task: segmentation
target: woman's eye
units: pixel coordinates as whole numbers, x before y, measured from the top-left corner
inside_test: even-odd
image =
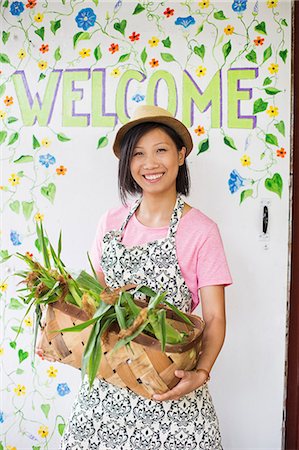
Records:
[[[167,150],[164,148],[159,148],[158,151],[160,152],[164,152]]]
[[[138,156],[142,155],[142,152],[136,152],[133,154],[133,158],[134,156]]]

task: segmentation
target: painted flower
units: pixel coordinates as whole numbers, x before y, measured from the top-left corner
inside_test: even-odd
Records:
[[[240,160],[242,165],[245,166],[249,166],[251,165],[251,161],[249,156],[246,154],[244,154]]]
[[[46,426],[40,426],[38,430],[38,433],[40,437],[45,438],[48,436],[49,430],[48,432],[48,427]]]
[[[112,54],[113,54],[118,51],[119,51],[119,45],[114,43],[112,43],[109,48],[109,50],[111,53]]]
[[[267,7],[269,8],[273,8],[277,7],[278,3],[278,0],[268,0],[267,3]]]
[[[279,157],[284,158],[286,154],[286,152],[284,148],[279,148],[281,149],[277,149],[276,153],[277,157]]]
[[[234,31],[234,27],[230,25],[229,25],[224,29],[224,33],[227,35],[232,35]]]
[[[70,393],[70,388],[69,388],[67,383],[59,383],[57,386],[57,391],[60,396],[64,396]]]
[[[55,368],[53,367],[55,366],[50,366],[48,370],[47,369],[48,377],[51,378],[55,378],[57,375],[58,370]]]
[[[175,25],[181,25],[185,28],[187,28],[191,25],[195,24],[195,19],[191,16],[187,16],[189,17],[178,17],[175,22]]]
[[[34,20],[39,23],[40,22],[42,22],[44,18],[44,14],[40,13],[38,13],[34,16]]]
[[[162,13],[168,18],[174,15],[174,9],[172,9],[168,7],[167,7],[165,11]]]
[[[90,57],[91,49],[89,49],[83,48],[79,53],[82,58]]]
[[[16,185],[20,184],[20,177],[16,174],[12,173],[8,181],[12,186],[16,186]]]
[[[23,48],[19,50],[18,54],[18,58],[22,60],[23,59],[27,56],[27,54],[25,50],[25,48],[24,50]]]
[[[80,10],[78,14],[75,19],[76,22],[78,27],[83,29],[85,31],[89,29],[90,27],[94,26],[96,20],[96,16],[92,8],[85,8],[81,10]]]
[[[3,120],[6,116],[7,115],[5,111],[1,110],[0,111],[0,119],[2,119]]]
[[[24,322],[25,326],[30,327],[32,327],[33,323],[32,318],[30,317],[26,317],[24,320]]]
[[[39,69],[43,71],[47,69],[46,68],[48,67],[48,65],[47,61],[41,60],[38,63],[38,65]]]
[[[206,68],[202,66],[198,66],[196,70],[196,75],[199,77],[205,76],[206,74],[207,69]]]
[[[154,58],[152,58],[152,59],[149,63],[152,68],[159,66],[159,61]]]
[[[158,38],[153,36],[148,42],[149,43],[151,47],[157,47],[160,41]]]
[[[55,164],[56,162],[56,160],[54,156],[48,153],[47,155],[40,155],[39,158],[39,162],[47,168],[49,168],[49,166]]]
[[[0,356],[3,356],[4,352],[4,348],[2,347],[0,347]],[[0,411],[0,423],[2,423],[4,422],[3,421],[2,419],[2,422],[1,421],[1,418],[3,419],[3,418],[3,412]],[[1,417],[1,412],[2,414],[2,416],[2,417]]]
[[[0,411],[0,423],[4,423],[4,415],[3,411]]]
[[[140,94],[136,93],[138,94],[135,94],[132,98],[132,100],[136,102],[137,103],[144,101],[145,97],[144,95]]]
[[[27,251],[25,254],[28,258],[32,259],[33,255],[33,254]]]
[[[115,3],[114,7],[114,11],[117,12],[122,5],[122,1],[120,0],[119,0]]]
[[[26,8],[31,9],[33,9],[36,5],[37,4],[36,0],[28,0],[28,3],[26,4]]]
[[[21,396],[26,394],[26,387],[23,385],[18,384],[17,387],[14,388],[14,391],[17,396]]]
[[[198,126],[194,131],[198,136],[199,136],[205,133],[205,130],[203,126],[199,125]]]
[[[65,175],[67,171],[67,168],[62,165],[60,165],[57,169],[56,167],[56,171],[57,175]]]
[[[49,45],[47,44],[42,44],[40,48],[39,49],[40,52],[45,53],[49,51]]]
[[[10,106],[12,105],[14,101],[13,102],[13,98],[12,96],[8,97],[10,96],[6,96],[4,100],[4,102],[6,106]]]
[[[37,221],[43,221],[44,219],[44,215],[38,212],[38,213],[35,214],[34,219]]]
[[[18,1],[15,1],[11,4],[10,9],[10,13],[15,16],[19,16],[24,10],[24,5],[23,3]]]
[[[0,285],[0,290],[1,292],[5,292],[7,290],[8,286],[8,284],[7,283],[3,283],[1,284]]]
[[[278,116],[279,112],[279,108],[274,106],[270,106],[266,111],[269,116],[270,117],[274,117]]]
[[[264,41],[265,39],[259,36],[258,35],[256,39],[254,39],[253,43],[254,41],[255,46],[260,46],[258,45],[262,46],[264,43]]]
[[[13,245],[15,246],[20,245],[22,244],[20,240],[20,236],[19,233],[18,233],[14,230],[13,229],[10,233],[10,239]]]
[[[244,181],[246,180],[242,177],[240,175],[237,171],[237,170],[234,169],[230,174],[230,177],[228,181],[229,189],[232,194],[236,192],[240,189],[240,187],[244,186]]]
[[[242,12],[246,10],[247,6],[247,0],[234,0],[232,7],[233,11],[238,12]]]
[[[271,63],[269,67],[268,66],[268,71],[272,74],[274,74],[278,72],[279,70],[279,65],[274,63]]]
[[[205,0],[207,1],[202,1],[198,3],[198,5],[201,9],[208,8],[210,4],[210,0]]]
[[[16,450],[18,449],[14,446],[12,446],[8,445],[7,447],[6,445],[6,450]]]
[[[44,138],[43,138],[41,142],[42,146],[47,147],[49,147],[51,145],[51,141],[46,137]]]
[[[129,37],[129,39],[133,42],[140,39],[140,33],[136,33],[135,30]]]
[[[116,78],[120,76],[121,72],[120,73],[120,69],[116,68],[115,69],[114,68],[110,74],[111,76]]]

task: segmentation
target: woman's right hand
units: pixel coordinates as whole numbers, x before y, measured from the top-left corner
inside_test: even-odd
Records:
[[[46,360],[50,362],[54,362],[57,361],[56,359],[50,356],[45,354],[44,350],[42,349],[43,331],[43,324],[42,326],[39,330],[37,339],[37,343],[36,347],[35,352],[42,360]]]

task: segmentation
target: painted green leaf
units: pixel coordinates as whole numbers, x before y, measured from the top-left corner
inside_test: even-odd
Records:
[[[100,138],[97,145],[97,149],[102,148],[107,146],[108,142],[108,138],[105,136],[104,136]]]
[[[278,141],[276,136],[272,134],[266,134],[265,139],[266,142],[272,145],[279,146]]]
[[[21,363],[26,359],[28,358],[29,354],[28,352],[24,351],[21,349],[19,349],[18,354],[19,359],[19,363]]]
[[[87,40],[90,39],[90,33],[86,32],[77,32],[73,37],[73,45],[75,49],[79,41],[83,40]]]
[[[140,13],[146,9],[139,3],[138,3],[135,8],[133,12],[133,15],[139,14]]]
[[[61,20],[56,20],[58,21],[50,21],[51,25],[50,30],[51,28],[52,33],[55,35],[57,31],[61,26]]]
[[[61,436],[62,436],[65,428],[65,424],[64,423],[60,423],[59,425],[58,423],[58,431]]]
[[[32,202],[30,202],[22,201],[22,208],[25,219],[28,220],[31,216],[33,210],[34,204],[33,200]]]
[[[35,242],[35,246],[40,253],[42,250],[40,246],[39,239],[36,239]],[[45,242],[45,246],[48,247],[49,241],[47,237],[44,237]]]
[[[282,92],[282,91],[276,88],[272,87],[268,88],[265,88],[265,92],[270,95],[275,95],[281,92]]]
[[[204,26],[205,25],[201,24],[198,29],[195,35],[196,36],[202,32],[204,28]]]
[[[0,442],[0,450],[4,450],[4,448],[2,442]],[[8,1],[7,2],[8,4]]]
[[[272,79],[268,77],[266,77],[263,83],[263,87],[264,86],[268,85],[272,83]]]
[[[130,57],[130,53],[126,54],[124,54],[120,56],[118,62],[123,62],[127,61]]]
[[[22,304],[19,300],[15,298],[11,298],[10,301],[8,308],[12,310],[19,310],[24,308],[25,307],[24,304]]]
[[[222,10],[220,10],[214,13],[214,18],[218,20],[224,20],[228,19],[224,14]]]
[[[17,141],[19,137],[19,133],[17,132],[13,133],[12,133],[9,138],[8,145],[12,145]]]
[[[162,59],[166,62],[170,62],[175,61],[175,58],[173,57],[174,56],[168,53],[161,53],[161,55]]]
[[[8,250],[0,250],[0,253],[1,263],[9,259],[11,259],[9,258],[13,255],[9,255]]]
[[[13,201],[13,202],[9,204],[9,206],[13,212],[17,213],[18,215],[20,211],[20,202],[17,200]]]
[[[242,191],[240,195],[240,204],[246,199],[250,197],[252,197],[253,191],[252,189],[248,189],[243,191]]]
[[[7,131],[4,130],[0,132],[0,145],[4,142],[7,136]]]
[[[69,138],[63,133],[58,133],[57,136],[58,140],[62,142],[66,142],[71,140],[71,138]]]
[[[254,114],[265,111],[267,109],[268,103],[269,102],[264,102],[262,98],[259,98],[254,102],[253,113]]]
[[[148,54],[147,56],[147,54],[145,46],[141,53],[140,57],[142,62],[143,62],[143,64],[146,62]]]
[[[41,404],[41,409],[44,414],[47,419],[49,414],[50,408],[50,404]]]
[[[222,43],[224,38],[224,34],[221,34],[216,44],[216,47]]]
[[[265,155],[265,152],[262,152],[260,156],[260,160],[264,159]]]
[[[46,78],[46,75],[44,73],[40,73],[39,80],[37,81],[40,81]]]
[[[41,148],[40,147],[41,145],[40,144],[36,137],[33,135],[33,149]]]
[[[10,60],[7,54],[1,53],[0,54],[0,63],[8,63],[9,65],[10,61]]]
[[[59,61],[61,58],[60,46],[59,48],[58,46],[54,53],[54,57],[56,61]]]
[[[5,43],[8,41],[10,34],[10,32],[2,31],[2,40],[3,44],[7,44]]]
[[[24,370],[19,368],[16,370],[16,374],[18,375],[22,375],[24,372]]]
[[[284,136],[285,136],[285,124],[283,120],[281,120],[281,121],[277,123],[274,125],[279,132]]]
[[[102,53],[101,49],[100,44],[94,49],[94,56],[97,62],[98,61],[102,58]]]
[[[205,55],[205,46],[202,44],[200,47],[196,46],[194,48],[194,53],[198,56],[203,60]]]
[[[9,344],[11,348],[16,349],[16,342],[15,341],[11,341]]]
[[[254,30],[262,34],[267,35],[266,29],[266,25],[264,21],[255,26]]]
[[[11,116],[7,119],[8,124],[14,123],[14,122],[18,121],[18,118]]]
[[[2,94],[4,94],[6,89],[6,85],[5,84],[1,84],[3,85],[0,85],[0,97],[4,95]]]
[[[19,334],[19,333],[23,333],[24,332],[24,328],[23,328],[19,326],[11,326],[11,329],[15,332]]]
[[[234,140],[230,137],[226,135],[225,137],[224,135],[224,143],[231,148],[235,150],[237,150],[236,146],[235,145]]]
[[[282,19],[281,21],[281,25],[286,26],[287,28],[288,25],[286,19]]]
[[[208,150],[209,148],[209,140],[208,138],[206,139],[201,141],[198,145],[198,151],[197,155],[202,153]]]
[[[263,62],[264,62],[269,59],[272,55],[272,49],[271,45],[266,49],[265,50],[263,54]]]
[[[92,0],[96,7],[97,5],[98,7],[99,0]]]
[[[43,41],[44,39],[45,28],[43,27],[42,27],[38,29],[33,32],[38,35]]]
[[[231,46],[231,42],[230,40],[225,44],[223,45],[222,50],[225,60],[226,60],[227,57],[231,51],[232,47]]]
[[[13,161],[15,164],[24,163],[28,163],[34,161],[33,156],[29,155],[23,155],[21,156],[17,159]]]
[[[287,55],[288,55],[288,51],[286,48],[285,50],[281,50],[279,53],[279,55],[283,61],[285,63],[286,63]]]
[[[281,176],[279,173],[275,173],[272,178],[266,178],[265,181],[265,187],[270,191],[275,193],[281,198],[283,187],[283,181]]]
[[[171,41],[169,37],[165,38],[167,39],[162,40],[162,44],[163,42],[164,47],[169,48],[171,48]]]
[[[45,197],[52,203],[53,203],[55,198],[56,192],[56,185],[53,183],[51,183],[47,186],[45,186],[41,187],[41,194]]]
[[[17,171],[17,176],[22,177],[24,177],[24,171],[19,171],[18,173]]]
[[[251,62],[257,63],[257,56],[255,51],[253,50],[251,50],[246,56],[245,54],[246,59]]]
[[[127,21],[125,20],[120,21],[122,22],[117,22],[113,25],[115,30],[120,32],[121,34],[125,35],[125,30],[127,25]]]
[[[8,7],[9,3],[9,1],[7,0],[5,0],[3,4],[4,9],[5,8]]]

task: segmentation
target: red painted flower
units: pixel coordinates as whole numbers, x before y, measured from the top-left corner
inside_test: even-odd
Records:
[[[47,44],[42,44],[40,48],[38,49],[43,53],[45,53],[49,51],[49,45]]]
[[[28,0],[28,3],[26,4],[26,8],[33,9],[36,5],[37,4],[36,0]]]
[[[154,58],[148,63],[150,64],[152,68],[157,67],[159,65],[159,61]]]
[[[33,255],[33,254],[27,251],[26,254],[27,257],[31,259],[32,259]]]
[[[114,43],[112,43],[109,49],[109,51],[113,54],[118,51],[119,51],[119,45]]]
[[[172,15],[173,17],[174,11],[175,10],[168,7],[167,8],[163,13],[167,18],[171,17]]]
[[[264,38],[263,38],[259,36],[254,40],[254,44],[257,46],[261,45],[261,47],[264,43]]]
[[[278,157],[284,158],[286,154],[286,152],[284,148],[280,148],[279,150],[278,148],[276,152],[277,156]]]
[[[137,40],[139,40],[140,36],[139,32],[137,35],[135,32],[135,30],[132,34],[132,35],[129,36],[129,39],[133,42]]]

